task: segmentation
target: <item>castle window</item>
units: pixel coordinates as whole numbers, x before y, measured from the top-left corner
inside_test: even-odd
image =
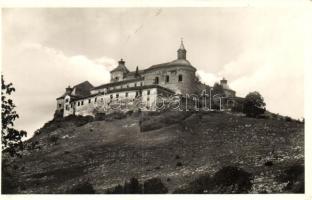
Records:
[[[79,101],[77,106],[80,106],[80,102]]]
[[[81,101],[81,105],[85,104],[84,103],[84,101]]]
[[[159,77],[155,77],[155,84],[159,84]]]
[[[94,102],[98,101],[97,100],[96,96]]]
[[[69,110],[69,106],[67,104],[66,106],[66,110]]]
[[[110,99],[113,99],[113,95],[110,95]]]
[[[62,104],[58,104],[59,108],[63,107],[62,106]]]
[[[178,76],[178,81],[181,82],[182,82],[183,78],[181,74]]]
[[[169,81],[169,75],[166,75],[166,83],[170,82]]]
[[[150,90],[147,90],[147,95],[150,95]]]
[[[119,94],[116,94],[116,98],[119,98]]]
[[[91,99],[89,99],[89,105],[91,103]]]
[[[68,100],[70,99],[66,99],[66,102],[70,101]]]
[[[125,95],[125,97],[128,97],[128,92],[126,92]]]

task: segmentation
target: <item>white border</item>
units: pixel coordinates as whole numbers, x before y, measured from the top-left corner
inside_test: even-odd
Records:
[[[0,4],[1,8],[10,7],[78,7],[267,7],[280,7],[297,6],[304,7],[306,12],[302,13],[306,18],[306,28],[304,31],[303,36],[306,42],[304,57],[305,69],[305,78],[304,82],[305,92],[305,106],[304,104],[305,113],[305,194],[253,194],[231,195],[146,195],[56,195],[1,195],[0,198],[11,199],[36,199],[40,200],[45,199],[53,199],[57,198],[62,199],[93,199],[106,198],[118,200],[119,199],[128,199],[132,200],[143,199],[155,200],[160,198],[165,200],[166,199],[224,199],[228,200],[237,199],[243,200],[248,199],[259,200],[264,198],[277,200],[302,199],[312,200],[312,195],[311,190],[312,186],[311,182],[312,178],[312,174],[310,169],[312,169],[311,159],[312,126],[311,122],[312,110],[312,76],[312,5],[312,1],[306,0],[279,0],[275,1],[245,0],[228,1],[222,0],[160,0],[153,1],[141,0],[85,0],[16,0],[0,0]],[[2,36],[2,30],[0,34]]]

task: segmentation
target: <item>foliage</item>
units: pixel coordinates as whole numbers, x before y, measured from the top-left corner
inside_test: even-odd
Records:
[[[153,179],[146,180],[144,183],[144,194],[164,194],[168,193],[168,190],[162,182],[161,179],[157,178],[151,178]]]
[[[215,180],[213,180],[216,186],[219,186],[219,192],[224,193],[247,193],[251,188],[252,184],[251,182],[252,174],[249,173],[243,170],[236,167],[230,166],[228,166],[223,168],[216,173],[213,178]],[[229,190],[228,186],[232,188]]]
[[[295,164],[285,169],[281,175],[277,177],[277,180],[280,182],[286,182],[288,183],[284,189],[286,192],[299,193],[304,193],[304,182],[305,184],[304,177],[304,167],[303,165]]]
[[[22,150],[23,148],[22,138],[27,136],[27,134],[24,130],[19,131],[14,128],[14,122],[19,116],[15,110],[15,104],[14,104],[12,99],[8,98],[15,90],[12,83],[6,84],[2,74],[1,78],[2,88],[1,92],[2,112],[1,114],[2,118],[2,128],[1,132],[2,136],[2,150],[5,149],[9,152],[11,156],[20,155],[17,150]]]
[[[127,181],[125,182],[124,189],[124,193],[127,194],[138,194],[142,193],[142,187],[138,180],[139,179],[133,178],[131,178],[129,182]]]
[[[68,194],[95,194],[95,191],[91,183],[90,183],[86,181],[86,182],[81,183],[75,186],[71,189],[66,192]]]
[[[260,93],[255,91],[256,92],[251,92],[248,94],[246,96],[244,100],[244,113],[249,117],[257,117],[265,112],[265,105],[266,105],[263,98]]]
[[[124,185],[122,185],[118,184],[118,185],[106,191],[107,194],[163,194],[168,193],[168,190],[159,178],[154,178],[147,180],[142,184],[136,178],[132,178],[128,181],[126,181]]]
[[[224,95],[224,90],[222,86],[220,85],[222,84],[216,83],[215,83],[213,87],[212,94],[213,95],[219,94],[220,95]]]
[[[48,137],[48,141],[54,144],[55,145],[56,145],[58,140],[59,140],[59,136],[55,135],[51,135],[53,136]]]
[[[175,190],[174,193],[186,193],[191,194],[212,193],[217,193],[221,194],[228,193],[246,193],[250,190],[252,185],[251,180],[253,175],[243,170],[233,166],[228,166],[222,168],[211,177],[207,173],[200,176],[193,181],[189,183],[186,187]]]

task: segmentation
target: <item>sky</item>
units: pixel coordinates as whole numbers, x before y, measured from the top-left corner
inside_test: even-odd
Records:
[[[236,90],[238,96],[245,97],[249,92],[258,91],[264,98],[268,110],[298,119],[304,117],[304,55],[306,47],[305,34],[306,25],[302,7],[217,7],[195,8],[15,8],[8,8],[2,9],[2,72],[6,81],[14,84],[16,91],[13,97],[20,117],[16,122],[16,128],[28,131],[29,136],[46,122],[52,119],[56,106],[56,98],[62,95],[68,85],[72,86],[86,80],[90,82],[95,86],[109,82],[110,76],[109,71],[115,67],[119,59],[123,58],[126,62],[126,66],[131,70],[135,70],[137,65],[141,70],[152,65],[174,60],[182,37],[187,51],[187,58],[197,70],[202,82],[212,85],[223,77],[227,79],[231,88]]]

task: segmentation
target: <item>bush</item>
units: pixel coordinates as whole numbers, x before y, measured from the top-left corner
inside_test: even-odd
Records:
[[[285,121],[289,122],[293,121],[291,117],[287,116],[285,117]]]
[[[88,182],[85,182],[81,183],[75,186],[71,189],[66,192],[68,194],[95,194],[95,191],[92,185]]]
[[[251,181],[252,177],[252,174],[245,171],[236,167],[230,166],[228,166],[223,168],[216,173],[213,178],[213,182],[219,187],[221,193],[246,193],[250,190],[252,185]],[[234,187],[232,186],[236,186],[236,188],[232,189],[229,191],[227,187]]]
[[[243,110],[245,114],[249,117],[256,117],[264,113],[265,111],[265,105],[266,105],[263,98],[259,92],[250,92],[252,93],[247,94],[244,100],[244,108]]]
[[[142,193],[142,187],[138,180],[139,179],[133,178],[131,178],[130,181],[125,183],[124,188],[124,193],[127,194],[138,194]]]
[[[252,185],[251,181],[252,175],[245,171],[236,167],[231,166],[227,166],[216,172],[212,179],[208,174],[204,174],[200,176],[193,181],[189,183],[186,187],[175,190],[174,193],[183,193],[183,194],[187,193],[191,194],[214,193],[224,194],[225,193],[246,193],[250,190]]]
[[[105,193],[108,194],[144,194],[142,193],[149,194],[163,194],[168,192],[168,190],[161,181],[162,180],[158,178],[154,178],[147,180],[142,184],[135,178],[131,178],[130,181],[126,181],[124,185],[123,186],[119,184],[116,186],[112,188],[107,190]]]
[[[268,161],[263,164],[266,166],[273,166],[273,162],[272,161]]]
[[[304,166],[302,165],[296,164],[289,167],[279,176],[277,178],[279,182],[288,182],[288,183],[284,189],[285,192],[302,193],[304,193]]]
[[[153,178],[151,179],[150,179],[144,182],[144,193],[147,194],[163,194],[168,193],[168,190],[162,182],[161,179],[157,178]]]
[[[49,137],[48,136],[48,140],[49,142],[54,144],[55,145],[56,145],[58,140],[59,140],[59,136],[55,135],[53,135]]]
[[[101,121],[105,120],[106,116],[106,114],[104,113],[96,113],[95,115],[95,119],[93,120],[97,121]]]

